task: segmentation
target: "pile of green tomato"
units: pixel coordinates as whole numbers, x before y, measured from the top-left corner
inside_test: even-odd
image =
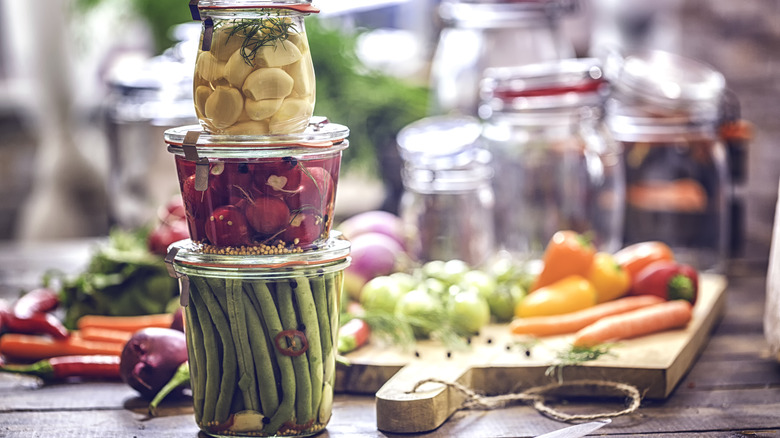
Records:
[[[476,334],[486,325],[492,322],[505,323],[513,319],[515,306],[526,294],[530,278],[509,263],[494,263],[489,270],[472,268],[462,260],[436,261],[428,262],[408,272],[397,272],[369,280],[360,291],[359,302],[366,313],[391,314],[399,320],[411,323],[416,339],[428,338],[432,330],[443,324],[459,335],[467,336]]]

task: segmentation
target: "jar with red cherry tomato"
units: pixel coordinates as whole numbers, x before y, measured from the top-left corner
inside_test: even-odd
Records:
[[[328,238],[333,222],[334,206],[342,153],[348,146],[348,128],[317,118],[303,133],[259,136],[208,135],[197,126],[180,127],[166,131],[165,136],[169,152],[173,153],[191,239],[205,252],[250,255],[260,255],[299,252],[315,248]]]

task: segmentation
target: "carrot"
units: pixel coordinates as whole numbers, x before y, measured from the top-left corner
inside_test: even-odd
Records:
[[[134,332],[133,331],[117,330],[98,327],[86,327],[76,333],[76,334],[83,339],[92,341],[111,342],[118,342],[125,343],[130,339]]]
[[[577,347],[587,347],[602,343],[632,338],[662,331],[686,326],[692,317],[692,305],[687,300],[674,300],[603,318],[577,332],[572,343]]]
[[[153,314],[133,316],[117,316],[87,315],[83,316],[78,320],[77,325],[80,331],[86,328],[99,328],[133,332],[149,327],[170,328],[173,321],[173,314],[167,313]]]
[[[577,311],[559,315],[517,318],[510,323],[510,331],[514,334],[522,334],[538,336],[546,336],[573,333],[605,317],[622,313],[664,302],[662,298],[649,295],[641,295],[621,298],[602,303]]]
[[[124,347],[124,343],[112,342],[103,342],[86,340],[76,336],[71,336],[66,339],[56,340],[43,336],[7,333],[0,337],[0,353],[14,359],[34,361],[60,356],[77,355],[120,355]]]

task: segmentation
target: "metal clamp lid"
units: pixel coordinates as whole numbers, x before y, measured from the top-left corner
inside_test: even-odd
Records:
[[[312,5],[311,0],[190,0],[189,5],[192,19],[196,21],[202,21],[200,10],[233,9],[285,9],[307,14],[312,13],[318,13],[319,9]]]

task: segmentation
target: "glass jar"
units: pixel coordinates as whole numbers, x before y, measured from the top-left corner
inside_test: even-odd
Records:
[[[344,126],[313,118],[313,122],[305,132],[299,134],[256,136],[223,136],[203,133],[198,126],[186,126],[165,131],[165,140],[174,156],[191,239],[200,244],[202,251],[213,253],[241,253],[252,255],[281,252],[298,252],[316,247],[327,239],[333,222],[334,206],[342,151],[348,147],[348,129]]]
[[[633,53],[619,60],[609,76],[615,90],[607,105],[607,122],[610,130],[625,150],[627,192],[624,238],[626,244],[649,240],[661,240],[673,249],[677,259],[704,271],[723,272],[729,245],[729,209],[730,186],[727,154],[719,133],[725,80],[721,74],[705,64],[663,51],[644,51]]]
[[[193,80],[193,91],[195,110],[202,126],[208,133],[238,135],[286,134],[304,132],[313,113],[315,101],[315,77],[304,20],[307,15],[318,11],[307,1],[221,0],[200,0],[197,5],[198,11],[193,17],[203,21],[202,31]]]
[[[343,284],[343,270],[349,265],[349,242],[334,237],[318,250],[306,253],[256,257],[204,254],[189,239],[172,245],[166,258],[171,275],[180,278],[182,304],[185,308],[185,322],[195,419],[201,430],[212,436],[310,436],[326,428],[332,412],[341,288]]]
[[[476,117],[479,104],[479,84],[485,68],[516,66],[571,57],[574,53],[573,45],[562,37],[559,27],[561,17],[577,10],[578,1],[574,0],[444,0],[440,6],[440,15],[445,25],[440,34],[438,43],[433,56],[431,70],[432,114],[459,113]]]
[[[402,170],[402,179],[405,190],[401,197],[399,210],[407,235],[407,250],[414,260],[421,263],[433,260],[459,259],[474,267],[481,265],[494,254],[495,240],[493,225],[494,200],[491,184],[490,154],[478,146],[480,131],[479,121],[474,118],[462,116],[438,116],[420,120],[405,127],[398,134],[399,151],[404,163]]]
[[[192,71],[194,52],[188,49],[194,49],[197,40],[198,26],[194,23],[184,23],[174,28],[178,43],[160,55],[140,62],[119,61],[110,69],[107,82],[109,92],[105,106],[105,133],[108,141],[110,168],[108,175],[108,192],[110,196],[110,223],[127,229],[147,226],[155,219],[158,209],[176,195],[178,185],[173,164],[165,157],[166,153],[159,145],[159,141],[166,129],[198,122],[192,104]]]
[[[484,123],[482,135],[485,145],[492,154],[496,177],[493,186],[496,197],[496,235],[504,250],[522,260],[539,260],[552,235],[558,230],[570,230],[588,234],[599,249],[612,252],[620,247],[623,223],[624,171],[620,148],[612,139],[602,122],[602,105],[605,95],[605,84],[599,62],[593,59],[571,59],[512,68],[487,69],[483,87],[483,104],[479,111]]]

